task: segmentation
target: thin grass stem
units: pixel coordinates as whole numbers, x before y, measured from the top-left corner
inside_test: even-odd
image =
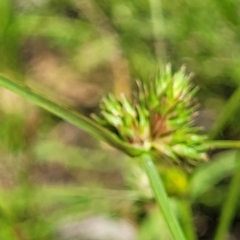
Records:
[[[166,48],[163,39],[164,17],[163,19],[162,9],[161,0],[149,0],[151,12],[152,28],[154,43],[155,55],[159,64],[164,64],[162,63],[166,62]]]
[[[240,98],[240,84],[239,87],[237,89],[230,98],[224,108],[221,115],[216,122],[211,131],[209,135],[210,139],[215,139],[224,128],[229,120],[234,114],[237,110],[239,106]]]
[[[197,240],[197,235],[195,229],[193,218],[192,210],[190,201],[187,199],[181,199],[179,202],[180,206],[181,216],[182,227],[183,227],[185,233],[188,240]]]
[[[159,174],[158,173],[153,163],[152,158],[149,154],[143,154],[141,157],[143,161],[143,163],[146,173],[148,177],[153,191],[155,196],[156,201],[159,207],[168,226],[174,240],[186,240],[186,239],[177,219],[173,212],[172,212],[168,197],[165,189]]]
[[[233,219],[238,202],[240,193],[240,189],[239,185],[240,179],[240,152],[238,152],[236,156],[236,166],[235,171],[230,184],[229,191],[227,198],[224,204],[222,209],[218,227],[216,233],[214,240],[225,240],[227,236],[232,219]]]
[[[201,147],[208,148],[223,148],[221,149],[228,148],[236,149],[240,148],[240,141],[238,140],[216,140],[214,141],[207,141],[206,146],[205,144]]]
[[[99,139],[102,140],[119,149],[131,156],[135,156],[140,154],[144,151],[140,148],[136,148],[122,141],[115,135],[92,120],[79,113],[65,105],[57,103],[51,100],[31,89],[26,86],[22,85],[19,83],[10,80],[0,75],[0,86],[4,87],[23,97],[38,106],[48,111],[65,120]]]

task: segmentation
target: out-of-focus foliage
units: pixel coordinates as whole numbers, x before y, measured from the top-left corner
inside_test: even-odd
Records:
[[[212,134],[227,139],[239,139],[240,129],[239,118],[240,48],[240,27],[239,4],[237,0],[176,0],[172,1],[144,0],[33,0],[2,0],[0,4],[0,70],[1,74],[23,82],[49,96],[65,103],[88,115],[95,111],[102,95],[110,91],[118,94],[123,91],[128,97],[137,77],[145,81],[158,70],[160,62],[171,62],[174,69],[178,69],[182,64],[186,64],[187,70],[195,73],[194,81],[201,89],[198,96],[202,102],[196,124],[202,125],[208,134],[225,116],[227,124],[219,124],[220,128]],[[63,121],[33,106],[17,96],[1,88],[0,93],[0,183],[1,187],[0,202],[0,239],[8,240],[39,239],[44,240],[60,239],[59,230],[60,222],[72,222],[94,214],[107,214],[113,217],[128,218],[139,230],[139,236],[149,236],[149,240],[157,236],[158,229],[164,237],[168,234],[155,223],[159,221],[155,213],[148,186],[145,182],[135,190],[128,190],[122,177],[127,173],[134,174],[134,168],[126,170],[128,161],[125,157]],[[205,208],[210,209],[208,214],[218,215],[220,202],[215,199],[224,199],[223,192],[227,185],[227,180],[235,169],[234,151],[226,154],[221,153],[212,158],[212,163],[197,168],[189,180],[191,198],[196,207],[196,215]],[[212,232],[205,217],[197,225],[200,236],[206,237]],[[228,99],[237,91],[232,101]],[[175,177],[169,182],[177,181]]]

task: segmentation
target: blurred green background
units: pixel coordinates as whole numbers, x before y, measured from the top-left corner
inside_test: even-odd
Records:
[[[240,44],[240,6],[238,0],[175,0],[171,1],[144,0],[0,0],[0,74],[24,83],[53,99],[64,103],[82,112],[87,116],[96,111],[101,98],[109,92],[131,94],[136,78],[145,81],[154,76],[161,64],[170,62],[175,70],[185,63],[188,72],[194,72],[193,83],[199,85],[200,110],[195,124],[203,126],[205,131],[213,138],[224,139],[240,139]],[[82,131],[54,116],[32,105],[20,97],[2,88],[0,95],[0,240],[70,240],[76,239],[87,240],[136,240],[171,239],[150,195],[146,180],[139,169],[131,164],[129,158],[94,139]],[[231,164],[236,152],[230,150],[223,152],[212,152],[210,161],[212,168],[205,171],[205,166],[196,171],[195,181],[209,185],[201,195],[193,199],[194,213],[198,234],[201,239],[211,239],[215,227],[219,216],[221,206],[231,174],[234,170]],[[232,225],[231,235],[240,240],[239,223],[240,214],[237,214]],[[208,180],[209,176],[213,176],[213,180]]]

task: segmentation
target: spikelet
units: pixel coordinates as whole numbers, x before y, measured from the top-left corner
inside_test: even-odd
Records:
[[[199,133],[199,128],[193,126],[194,116],[197,110],[197,106],[195,98],[198,88],[192,86],[191,81],[191,75],[185,75],[185,66],[172,75],[171,66],[167,65],[156,78],[145,83],[138,81],[137,83],[138,89],[131,100],[127,99],[123,94],[118,98],[111,94],[104,98],[100,106],[101,112],[99,116],[94,116],[95,120],[102,125],[115,133],[120,139],[137,147],[141,147],[147,151],[152,151],[160,155],[162,158],[170,160],[175,163],[187,163],[194,166],[197,162],[207,160],[203,144],[206,139],[205,135]]]

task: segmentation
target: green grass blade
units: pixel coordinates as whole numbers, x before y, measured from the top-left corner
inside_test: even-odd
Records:
[[[232,180],[230,184],[229,192],[226,199],[225,203],[224,203],[219,222],[219,225],[214,240],[222,240],[227,238],[227,236],[231,222],[233,218],[236,213],[236,209],[238,204],[240,193],[239,187],[240,177],[240,152],[238,152],[236,156],[235,163],[236,166]]]
[[[156,201],[162,213],[171,233],[174,240],[184,240],[186,239],[180,226],[177,220],[172,211],[170,206],[168,197],[161,179],[152,161],[152,160],[151,156],[147,154],[144,154],[141,156],[143,161],[145,170],[148,177],[154,193]]]
[[[238,140],[217,140],[213,141],[208,141],[206,144],[206,148],[218,149],[219,148],[223,149],[226,148],[239,149],[240,147],[240,141]]]
[[[223,179],[232,175],[235,169],[235,161],[237,152],[233,150],[229,150],[229,151],[222,152],[217,154],[212,158],[210,162],[204,164],[197,167],[193,172],[190,181],[190,195],[191,199],[193,202],[197,200],[200,196],[208,191],[220,181]]]
[[[161,1],[157,0],[150,0],[149,3],[150,3],[152,26],[153,36],[155,43],[154,42],[155,54],[156,58],[159,64],[161,64],[165,62],[166,60],[166,47],[163,40],[164,38],[163,34],[164,32],[164,20],[162,12],[162,6]]]
[[[61,104],[57,103],[34,91],[26,86],[22,85],[21,84],[10,80],[0,75],[0,86],[10,90],[36,105],[50,112],[83,130],[100,140],[102,140],[132,156],[140,155],[143,150],[134,147],[121,141],[117,136],[113,134],[109,131],[100,126],[92,120],[86,117],[72,109],[68,107]]]
[[[182,227],[185,233],[188,240],[197,240],[197,234],[196,232],[194,223],[193,218],[193,213],[192,211],[190,199],[184,198],[186,199],[179,199],[179,204],[181,215],[181,217]]]
[[[219,134],[226,126],[231,117],[234,115],[237,110],[239,106],[240,96],[240,86],[237,87],[239,88],[235,91],[226,104],[222,112],[222,113],[211,130],[209,135],[210,139],[215,139]]]

